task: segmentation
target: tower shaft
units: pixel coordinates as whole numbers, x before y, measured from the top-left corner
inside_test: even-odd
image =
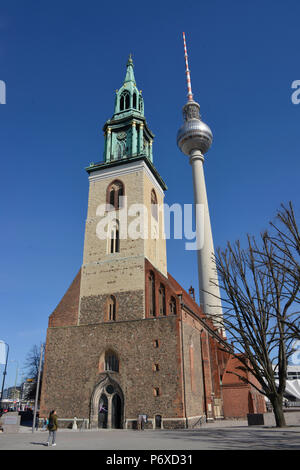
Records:
[[[204,158],[200,150],[192,150],[190,156],[190,163],[192,167],[194,194],[194,199],[196,219],[196,224],[197,240],[198,244],[197,249],[198,275],[199,285],[200,305],[203,311],[212,318],[217,326],[219,320],[222,325],[222,308],[215,261],[214,256],[214,247],[211,226],[203,166]]]

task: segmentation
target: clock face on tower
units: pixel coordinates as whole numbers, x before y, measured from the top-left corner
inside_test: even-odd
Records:
[[[118,140],[122,140],[126,139],[126,132],[120,132],[117,134],[117,138]]]

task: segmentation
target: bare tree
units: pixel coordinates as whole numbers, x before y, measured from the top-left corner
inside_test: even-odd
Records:
[[[34,384],[31,389],[30,389],[28,398],[30,399],[34,399],[35,398],[37,382],[39,369],[40,354],[41,346],[35,345],[34,345],[29,352],[26,358],[25,365],[24,367],[27,373],[28,378],[33,379]],[[43,363],[42,361],[41,376],[42,378],[43,367]],[[41,391],[41,386],[40,389]]]
[[[249,382],[255,388],[266,396],[272,404],[275,416],[276,426],[281,427],[286,425],[282,407],[284,393],[286,385],[287,367],[288,359],[293,352],[291,336],[286,322],[290,317],[290,312],[299,292],[299,280],[288,275],[289,261],[282,252],[280,264],[274,261],[279,254],[278,249],[265,233],[260,235],[259,246],[254,237],[247,236],[247,247],[242,249],[239,240],[233,244],[228,243],[225,250],[218,249],[215,258],[223,304],[223,317],[220,321],[220,326],[224,326],[227,332],[228,338],[232,343],[233,353],[239,360],[241,365],[234,373],[244,381],[244,376],[239,374],[239,370],[249,371],[255,377],[259,384]],[[274,372],[278,372],[278,383],[275,379]]]
[[[298,227],[292,202],[287,205],[281,204],[281,209],[277,211],[277,215],[275,221],[270,223],[272,229],[272,233],[266,233],[265,236],[268,237],[275,248],[273,262],[286,273],[286,284],[292,288],[295,282],[299,282],[300,278],[300,236]],[[295,339],[300,339],[300,327],[299,310],[286,319],[286,324],[289,328],[291,336]],[[294,300],[295,303],[300,304],[300,298],[299,293]]]

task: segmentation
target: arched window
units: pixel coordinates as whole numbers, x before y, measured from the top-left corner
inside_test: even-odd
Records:
[[[108,243],[109,241],[108,252],[111,253],[117,253],[120,251],[120,247],[119,228],[119,222],[115,219],[110,225],[108,232],[109,238]]]
[[[157,197],[155,192],[154,189],[151,192],[151,213],[153,217],[157,220],[158,220],[158,210]]]
[[[125,139],[117,142],[117,160],[122,159],[122,157],[126,155],[126,141]]]
[[[124,194],[124,186],[122,182],[117,180],[116,180],[109,185],[107,191],[107,203],[109,204],[116,210],[123,206],[121,204],[120,197],[125,195]]]
[[[135,108],[136,110],[137,106],[137,96],[135,92],[133,95],[133,108]]]
[[[141,96],[139,99],[139,111],[142,112],[143,112],[143,101]]]
[[[170,310],[170,314],[174,314],[175,315],[177,314],[176,305],[176,301],[174,297],[171,297],[169,305]]]
[[[121,95],[120,100],[120,111],[123,111],[130,108],[130,95],[128,91],[124,91]]]
[[[119,372],[119,361],[117,357],[113,352],[109,351],[105,353],[105,371],[112,371]]]
[[[176,301],[174,297],[171,297],[169,305],[170,313],[171,314],[177,315],[175,314],[177,314],[176,309]]]
[[[120,111],[123,111],[125,108],[125,97],[123,93],[120,98]]]
[[[160,284],[159,291],[159,314],[162,315],[166,315],[166,311],[165,294],[165,288],[163,284]]]
[[[108,304],[108,321],[115,321],[116,319],[116,300],[114,296],[110,296]]]
[[[150,272],[148,278],[148,288],[149,308],[149,314],[150,316],[154,316],[156,315],[155,306],[155,280],[153,272]]]

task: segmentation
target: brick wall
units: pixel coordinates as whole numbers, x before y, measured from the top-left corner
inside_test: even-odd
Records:
[[[72,283],[60,302],[49,318],[49,327],[55,326],[76,325],[78,320],[79,301],[80,293],[81,269],[80,269]]]
[[[146,413],[150,417],[159,414],[167,418],[183,418],[181,375],[180,377],[180,347],[177,333],[178,327],[178,321],[174,316],[165,318],[136,321],[97,324],[60,328],[49,328],[47,337],[46,358],[41,405],[41,415],[47,415],[50,409],[56,408],[59,416],[63,418],[89,418],[91,396],[99,380],[99,363],[102,352],[107,349],[114,350],[119,359],[120,368],[119,373],[111,372],[119,384],[123,392],[125,400],[125,419],[136,418],[139,413]],[[154,396],[153,391],[156,386],[160,391],[159,397]],[[153,371],[153,363],[159,363],[159,371]],[[159,348],[154,347],[154,340],[159,340]]]
[[[248,413],[265,413],[266,411],[265,401],[263,395],[258,392],[251,384],[244,382],[241,378],[231,373],[233,372],[237,373],[245,379],[251,381],[254,385],[259,386],[259,384],[253,375],[248,371],[243,371],[237,368],[242,365],[238,358],[231,356],[228,362],[222,381],[222,388],[224,407],[224,416],[227,418],[246,418]]]

